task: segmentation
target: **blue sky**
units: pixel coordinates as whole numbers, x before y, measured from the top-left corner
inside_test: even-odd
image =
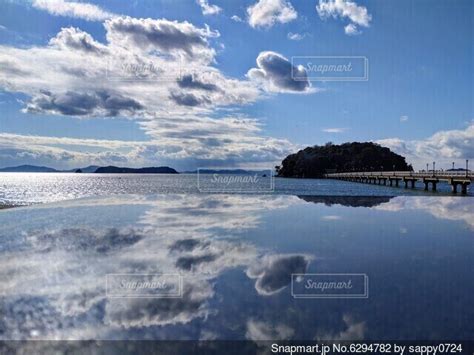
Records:
[[[73,2],[64,0],[4,1],[0,5],[0,165],[44,164],[62,168],[91,164],[138,165],[170,165],[182,170],[205,166],[272,166],[287,154],[309,145],[350,141],[377,141],[404,155],[418,168],[434,159],[443,164],[474,157],[473,96],[473,26],[474,4],[468,0],[401,0],[397,1],[293,0],[210,1],[201,5],[194,1],[105,1]],[[101,69],[112,54],[125,49],[146,61],[165,56],[171,57],[156,65],[166,70],[178,59],[198,73],[210,70],[217,78],[194,77],[194,83],[210,83],[214,89],[165,83],[115,83],[101,77],[82,76],[64,70],[64,62],[69,62],[75,71]],[[368,81],[310,82],[298,86],[287,81],[292,56],[364,56],[369,60]],[[178,48],[175,41],[171,46],[161,32],[163,24],[196,39],[198,46]],[[94,96],[96,108],[79,112],[59,105],[75,105]],[[105,91],[109,100],[122,106],[112,109],[100,100]],[[271,63],[277,63],[276,71],[272,71]],[[103,24],[110,21],[108,30]]]

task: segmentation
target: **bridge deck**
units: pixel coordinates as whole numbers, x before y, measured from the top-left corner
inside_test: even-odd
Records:
[[[444,171],[422,171],[418,172],[404,171],[374,171],[370,172],[356,172],[330,173],[325,175],[326,178],[368,183],[376,183],[386,185],[388,180],[391,187],[394,183],[397,188],[399,185],[399,181],[403,181],[406,189],[410,183],[411,188],[415,188],[415,182],[419,180],[423,182],[426,190],[428,190],[429,185],[431,184],[433,192],[437,190],[437,183],[441,181],[446,181],[451,185],[453,193],[457,193],[457,187],[460,186],[462,194],[467,194],[467,188],[474,179],[474,174],[470,171],[467,172],[463,171],[456,172]]]
[[[465,180],[474,181],[474,173],[472,172],[454,172],[438,171],[420,172],[398,171],[374,171],[372,172],[352,172],[336,173],[326,174],[326,178],[351,177],[380,177],[393,178],[397,177],[404,178],[415,178],[419,179],[428,178],[426,179],[436,178],[440,180],[450,181],[451,179],[460,180]]]

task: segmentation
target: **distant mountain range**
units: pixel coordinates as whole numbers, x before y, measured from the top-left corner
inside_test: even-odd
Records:
[[[0,172],[18,172],[41,173],[69,173],[73,172],[80,173],[108,173],[117,174],[130,173],[153,174],[179,174],[175,169],[168,167],[159,167],[131,168],[110,166],[102,167],[92,165],[87,167],[67,170],[59,170],[52,168],[43,166],[25,165],[13,167],[0,168]]]
[[[51,168],[42,166],[22,165],[21,166],[2,168],[1,167],[0,172],[58,172],[58,170]]]
[[[102,167],[93,165],[85,167],[65,170],[60,170],[44,166],[24,165],[12,167],[0,168],[0,172],[18,172],[41,173],[97,173],[120,174],[130,173],[149,174],[180,174],[174,169],[166,166],[156,167],[131,168],[125,167],[108,166]],[[199,169],[199,174],[214,174],[251,175],[253,174],[266,175],[270,176],[272,173],[271,169],[255,170],[233,169]],[[180,173],[187,174],[198,174],[197,170],[192,171],[185,171]]]

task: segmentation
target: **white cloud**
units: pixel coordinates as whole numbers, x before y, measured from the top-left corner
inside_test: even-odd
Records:
[[[195,60],[205,60],[208,62],[214,58],[215,50],[209,46],[208,38],[220,37],[219,31],[213,31],[207,26],[204,28],[199,28],[188,22],[171,21],[164,19],[139,19],[128,17],[118,17],[106,21],[105,25],[108,41],[115,46],[120,46],[126,49],[132,48],[141,50],[146,53],[156,50],[163,54],[178,56],[186,56]]]
[[[344,127],[342,128],[326,128],[322,129],[323,132],[330,133],[342,133],[348,130],[348,128],[344,128]]]
[[[238,17],[240,16],[234,15],[230,18],[234,21],[237,22],[243,22],[242,18]]]
[[[400,118],[400,122],[405,122],[409,120],[409,117],[405,115],[402,115]]]
[[[35,8],[46,11],[51,14],[57,16],[65,16],[83,19],[89,21],[101,21],[117,16],[112,13],[102,9],[98,6],[92,4],[81,2],[62,0],[33,0],[32,4]]]
[[[463,164],[465,159],[474,159],[474,124],[471,123],[465,130],[456,130],[440,131],[425,139],[419,140],[410,140],[406,141],[399,138],[389,138],[376,141],[378,143],[389,148],[398,153],[406,157],[408,162],[413,164],[416,169],[423,169],[427,162],[436,161],[439,168],[450,168],[452,161],[457,161]]]
[[[314,92],[308,79],[304,68],[293,66],[287,58],[278,53],[269,51],[265,51],[260,53],[256,60],[257,64],[257,68],[253,68],[248,71],[247,76],[260,85],[268,92],[301,93],[309,93]]]
[[[306,33],[301,34],[299,33],[294,33],[290,32],[287,34],[287,38],[291,40],[298,41],[299,41],[303,39],[306,37]]]
[[[107,43],[100,43],[89,34],[76,28],[64,28],[44,47],[18,48],[0,45],[1,81],[3,90],[28,95],[23,111],[29,113],[81,117],[125,117],[136,122],[149,138],[146,144],[135,146],[126,153],[106,150],[101,156],[64,146],[60,149],[47,141],[33,146],[3,143],[2,154],[7,158],[1,163],[34,163],[34,160],[62,168],[80,165],[88,159],[95,162],[123,162],[123,165],[155,164],[158,159],[178,168],[188,164],[189,168],[211,164],[218,166],[230,161],[236,166],[247,163],[268,166],[277,162],[296,148],[287,140],[264,136],[259,121],[239,114],[239,107],[256,102],[264,93],[253,80],[241,80],[228,77],[213,67],[215,52],[210,43],[219,34],[207,27],[199,28],[187,22],[119,17],[105,21]]]
[[[357,5],[354,1],[346,0],[320,0],[316,8],[318,14],[322,19],[326,19],[330,17],[343,19],[347,18],[351,23],[345,26],[345,33],[349,35],[354,35],[360,33],[357,26],[365,27],[369,27],[372,17],[368,12],[366,7]]]
[[[107,48],[103,45],[93,39],[91,35],[77,28],[70,27],[68,28],[62,28],[60,32],[48,42],[50,45],[58,48],[59,49],[67,49],[76,50],[88,53],[95,54],[105,54]]]
[[[218,6],[209,4],[208,0],[197,0],[197,2],[200,6],[202,10],[203,15],[215,15],[219,14],[222,10],[223,9]]]
[[[466,200],[461,198],[448,196],[438,197],[425,196],[421,197],[412,197],[408,198],[400,197],[396,197],[387,202],[374,207],[374,209],[385,211],[394,212],[413,210],[418,211],[425,211],[429,213],[433,216],[439,219],[458,221],[463,221],[472,229],[474,229],[474,220],[472,217],[474,213],[474,204],[470,203],[466,203]]]
[[[344,30],[347,35],[357,35],[362,33],[358,30],[357,26],[351,23],[344,27]]]
[[[296,19],[298,15],[291,3],[285,0],[258,0],[255,4],[247,8],[248,17],[248,21],[251,27],[264,27],[268,28],[277,23],[287,23]]]

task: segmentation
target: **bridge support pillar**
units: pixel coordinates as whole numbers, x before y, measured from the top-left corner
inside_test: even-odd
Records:
[[[409,183],[411,185],[409,186],[413,189],[415,188],[415,184],[416,180],[415,178],[403,178],[404,186],[406,188],[408,188]]]
[[[464,195],[468,194],[467,193],[467,188],[470,183],[471,182],[465,182],[461,184],[461,193]]]
[[[427,191],[430,183],[432,184],[432,191],[437,191],[437,183],[440,181],[436,178],[425,178],[424,177],[423,182],[425,186],[424,190]]]
[[[393,186],[393,182],[395,182],[395,186],[398,187],[399,187],[399,181],[402,179],[400,178],[389,178],[390,186]]]
[[[453,181],[452,180],[451,185],[452,193],[455,194],[457,193],[457,187],[458,183]]]
[[[455,194],[458,192],[457,188],[459,184],[461,187],[461,193],[465,195],[466,193],[467,195],[467,187],[470,183],[470,181],[469,180],[461,179],[455,179],[453,178],[449,180],[449,184],[450,184],[452,189],[452,193]]]

